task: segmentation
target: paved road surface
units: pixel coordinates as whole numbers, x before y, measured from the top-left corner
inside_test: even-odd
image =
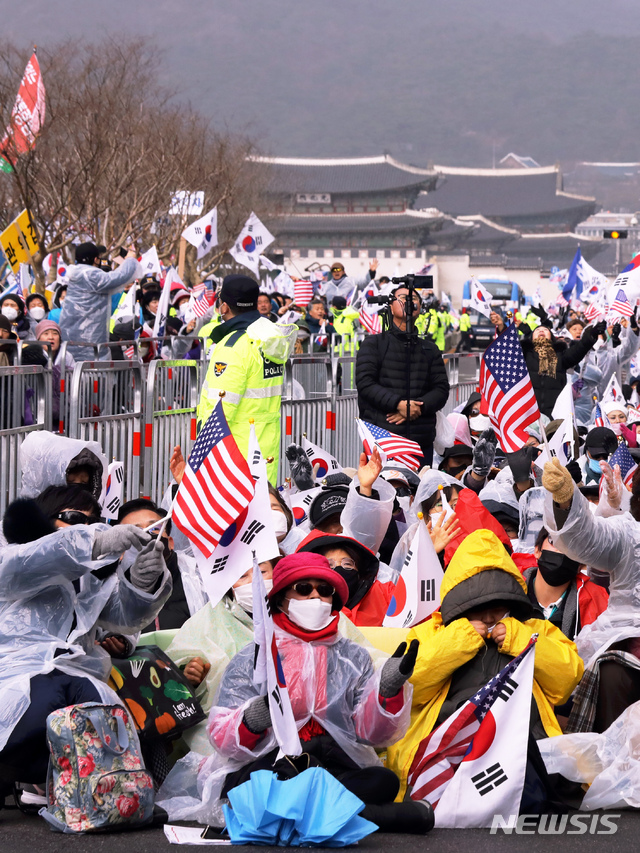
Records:
[[[637,849],[640,836],[640,812],[625,811],[618,822],[618,832],[613,835],[566,835],[549,837],[548,835],[491,835],[489,830],[434,830],[426,836],[375,834],[363,840],[357,847],[367,853],[412,853],[416,851],[433,851],[437,853],[501,853],[505,851],[520,853],[604,853],[631,853]],[[71,837],[52,832],[41,818],[24,816],[16,810],[0,810],[0,850],[4,853],[101,853],[166,853],[179,849],[169,844],[162,829],[156,828],[131,832]],[[257,851],[255,847],[238,847],[233,850]]]

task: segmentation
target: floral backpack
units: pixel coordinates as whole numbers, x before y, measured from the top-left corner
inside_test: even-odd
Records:
[[[152,777],[144,768],[137,736],[133,729],[126,711],[120,706],[88,702],[56,710],[47,717],[47,737],[51,755],[48,778],[48,806],[39,812],[55,829],[68,833],[139,827],[153,820],[154,790]]]

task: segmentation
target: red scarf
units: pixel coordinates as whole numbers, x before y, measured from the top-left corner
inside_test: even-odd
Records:
[[[311,632],[303,629],[292,621],[284,612],[278,612],[273,615],[273,620],[276,625],[283,630],[299,639],[309,642],[327,639],[335,635],[338,629],[339,614],[337,614],[327,626],[319,631]]]

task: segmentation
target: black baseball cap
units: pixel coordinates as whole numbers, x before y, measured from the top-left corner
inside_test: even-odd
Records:
[[[618,445],[617,438],[613,431],[605,427],[596,427],[587,434],[584,445],[584,449],[590,453],[592,457],[605,454],[608,456],[615,452]]]
[[[347,485],[341,485],[337,486],[323,487],[322,491],[315,497],[309,508],[309,518],[312,527],[314,527],[336,513],[341,513],[346,504],[349,490]]]
[[[256,308],[259,294],[259,285],[255,280],[247,276],[240,274],[233,274],[225,277],[219,295],[220,300],[232,306],[240,308]]]
[[[99,257],[101,252],[99,251],[105,247],[99,247],[91,242],[84,242],[75,246],[75,258],[76,264],[82,264],[93,265],[95,259]]]

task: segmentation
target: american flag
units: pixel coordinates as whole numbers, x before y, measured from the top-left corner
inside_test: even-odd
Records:
[[[599,402],[596,401],[595,405],[594,416],[594,425],[597,427],[605,427],[610,428],[610,423],[608,417],[602,411]]]
[[[560,306],[565,307],[569,305],[569,301],[565,298],[561,291],[557,297],[556,303]]]
[[[247,462],[241,454],[229,429],[220,400],[202,428],[193,447],[173,505],[173,520],[177,526],[206,558],[210,558],[224,533],[249,504],[254,495],[255,487]]]
[[[379,334],[382,330],[381,319],[378,313],[370,313],[365,305],[363,305],[360,310],[359,315],[359,320],[364,327],[372,334]]]
[[[376,444],[386,456],[387,460],[392,459],[415,471],[419,470],[423,461],[422,450],[419,444],[414,441],[393,433],[379,426],[357,419],[358,429],[363,442],[365,453],[370,456]]]
[[[125,349],[125,357],[128,359],[133,359],[135,351],[135,344],[132,344]],[[139,326],[134,329],[134,339],[137,343],[141,335],[142,328],[143,327]]]
[[[512,660],[480,690],[421,742],[415,755],[408,773],[408,782],[411,798],[415,800],[426,799],[435,808],[461,762],[472,749],[474,738],[495,702],[509,696],[517,686],[514,676],[525,658],[535,647],[538,636],[534,634],[525,650]]]
[[[620,470],[623,481],[625,485],[630,486],[636,469],[638,467],[629,450],[626,444],[620,444],[609,460],[609,465],[613,468],[616,464],[620,466]]]
[[[586,309],[584,314],[585,318],[589,323],[592,322],[600,317],[604,318],[606,314],[606,306],[597,300],[590,303]]]
[[[540,413],[526,364],[518,338],[516,323],[512,323],[487,347],[482,360],[480,378],[480,391],[492,424],[498,436],[500,445],[504,452],[515,452],[524,446],[529,437],[525,431],[527,427],[539,419]]]
[[[208,312],[215,301],[215,285],[213,281],[207,280],[193,289],[191,297],[190,309],[195,316],[199,318],[204,316]]]
[[[294,280],[293,284],[294,286],[294,303],[302,308],[313,298],[313,281],[301,279],[303,280]]]
[[[619,289],[610,307],[610,314],[621,315],[619,316],[628,317],[633,314],[633,309],[625,293],[622,289]]]

